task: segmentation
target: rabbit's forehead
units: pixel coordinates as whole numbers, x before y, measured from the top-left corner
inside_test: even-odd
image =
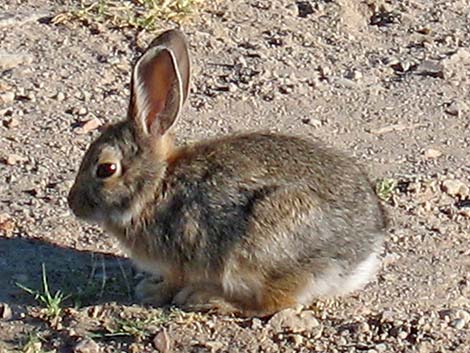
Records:
[[[122,158],[122,154],[118,146],[110,141],[104,141],[99,138],[91,144],[82,163],[82,169],[87,170],[91,168],[95,165],[101,163],[109,162],[113,162]]]
[[[119,147],[110,145],[105,145],[100,151],[98,156],[98,160],[101,162],[110,161],[118,159],[122,159],[122,153]]]

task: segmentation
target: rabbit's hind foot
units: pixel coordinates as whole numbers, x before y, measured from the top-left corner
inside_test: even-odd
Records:
[[[173,299],[173,304],[174,304],[188,311],[192,311],[214,313],[225,315],[236,314],[240,314],[240,310],[235,306],[223,297],[222,289],[214,285],[206,284],[193,284],[185,287],[178,292]]]

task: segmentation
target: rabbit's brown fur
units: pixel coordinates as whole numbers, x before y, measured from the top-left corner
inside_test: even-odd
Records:
[[[159,277],[161,281],[146,280],[137,287],[142,300],[160,305],[172,302],[189,307],[255,315],[266,315],[297,304],[310,304],[316,297],[348,293],[364,285],[375,271],[386,225],[381,206],[367,178],[358,163],[348,157],[313,140],[266,132],[247,133],[218,138],[175,148],[167,128],[172,126],[187,92],[187,83],[180,80],[189,73],[178,73],[178,68],[189,68],[186,56],[178,57],[170,50],[176,42],[181,53],[182,34],[171,30],[162,36],[137,64],[133,78],[133,94],[145,94],[139,98],[132,98],[128,120],[109,127],[91,146],[85,157],[69,197],[70,206],[79,217],[98,223],[117,237],[140,267]],[[144,70],[159,73],[175,70],[168,80],[147,84],[139,73]],[[119,171],[104,178],[98,178],[93,171],[110,162]],[[168,94],[146,94],[143,87],[154,87],[170,90]],[[152,105],[152,99],[169,99],[165,102]],[[150,65],[159,65],[156,71]]]

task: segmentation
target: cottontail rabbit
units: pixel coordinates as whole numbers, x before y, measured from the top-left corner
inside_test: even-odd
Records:
[[[384,238],[385,226],[383,211],[367,177],[354,160],[315,141],[281,134],[255,132],[222,137],[180,147],[173,146],[169,131],[175,123],[189,92],[190,63],[187,45],[183,34],[177,30],[169,30],[156,38],[135,65],[132,75],[130,104],[126,120],[108,127],[86,152],[68,199],[69,205],[77,217],[100,225],[115,236],[141,268],[160,278],[160,281],[146,279],[137,286],[137,293],[144,301],[159,305],[170,303],[197,309],[209,309],[262,316],[299,304],[310,304],[317,297],[345,294],[366,284],[379,266],[378,255]]]

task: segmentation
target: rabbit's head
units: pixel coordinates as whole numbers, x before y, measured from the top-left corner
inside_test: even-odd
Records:
[[[90,146],[83,159],[74,184],[68,196],[68,203],[75,215],[90,222],[102,224],[124,224],[140,214],[146,202],[154,198],[166,170],[167,160],[173,151],[169,130],[174,124],[187,97],[189,91],[190,63],[186,40],[179,30],[169,30],[156,38],[134,66],[131,81],[131,95],[127,119],[106,128],[102,133]]]

